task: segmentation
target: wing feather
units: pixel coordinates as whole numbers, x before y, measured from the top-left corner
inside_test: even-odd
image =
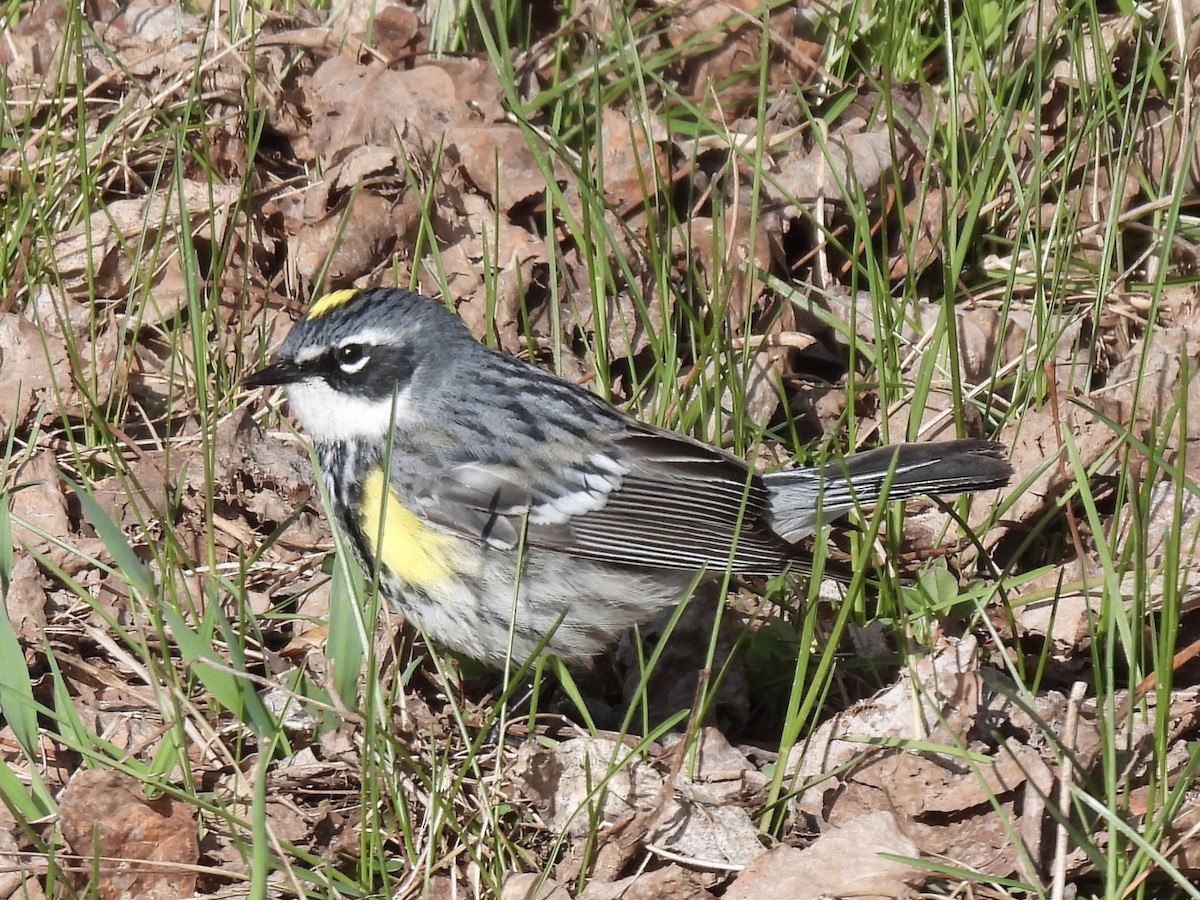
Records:
[[[601,451],[592,443],[577,458],[564,460],[551,472],[545,465],[535,470],[523,460],[476,460],[443,469],[416,492],[423,514],[443,527],[507,550],[518,546],[523,528],[527,547],[561,551],[589,559],[685,570],[724,569],[728,566],[740,573],[774,573],[804,556],[801,551],[781,539],[769,526],[770,498],[762,479],[737,458],[682,436],[630,421]]]

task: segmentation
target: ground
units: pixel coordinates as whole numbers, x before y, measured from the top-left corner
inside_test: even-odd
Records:
[[[767,896],[1197,897],[1196,692],[1200,306],[1196,276],[1196,19],[1186,4],[1068,8],[1021,3],[802,5],[735,1],[230,6],[12,0],[0,25],[0,431],[5,438],[0,577],[8,618],[0,624],[0,896],[762,897]],[[586,386],[646,420],[728,449],[763,469],[815,462],[881,443],[972,436],[999,440],[1015,470],[1010,486],[946,505],[925,501],[858,512],[830,537],[832,554],[861,574],[848,585],[739,583],[698,596],[670,631],[631,637],[586,670],[486,671],[427,646],[381,603],[328,526],[309,450],[280,396],[242,388],[311,300],[330,290],[381,285],[411,288],[447,302],[480,339]]]

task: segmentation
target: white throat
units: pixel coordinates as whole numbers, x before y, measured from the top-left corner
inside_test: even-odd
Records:
[[[396,397],[376,400],[335,392],[322,378],[313,378],[287,385],[285,389],[290,407],[303,429],[315,442],[339,442],[354,439],[384,440],[393,427],[393,421],[403,421],[409,408],[410,387],[403,388]]]

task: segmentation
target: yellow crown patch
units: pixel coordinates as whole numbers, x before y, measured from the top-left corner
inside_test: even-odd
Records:
[[[306,320],[311,321],[321,317],[333,310],[345,305],[360,293],[359,289],[341,289],[324,295],[314,302],[305,316]]]

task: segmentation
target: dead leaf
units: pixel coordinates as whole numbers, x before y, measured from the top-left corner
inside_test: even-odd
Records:
[[[1076,474],[1059,442],[1059,434],[1069,434],[1084,469],[1094,469],[1099,476],[1111,475],[1120,462],[1113,456],[1101,465],[1101,459],[1119,438],[1113,429],[1078,403],[1067,402],[1060,405],[1057,410],[1048,404],[1039,409],[1029,410],[1018,420],[1007,426],[999,439],[1013,448],[1010,460],[1015,471],[1012,483],[1023,485],[1022,490],[1011,498],[1005,517],[1008,523],[1033,523],[1050,506],[1076,484]],[[998,530],[986,535],[985,544],[992,546],[1004,533]]]
[[[7,821],[4,828],[0,828],[0,883],[0,897],[7,898],[18,897],[23,899],[43,900],[44,896],[36,876],[27,873],[31,867]]]
[[[476,115],[459,97],[456,83],[444,69],[433,65],[425,65],[406,70],[393,70],[377,64],[364,65],[340,55],[325,61],[312,76],[310,102],[313,112],[311,138],[318,155],[326,165],[340,161],[347,151],[366,145],[400,147],[402,140],[414,139],[427,148],[439,147],[445,133],[454,126],[470,124]]]
[[[666,130],[653,114],[632,116],[607,107],[602,113],[600,138],[601,144],[601,169],[606,200],[617,210],[642,205],[657,196],[661,185],[669,182],[670,164],[664,145],[667,138]]]
[[[910,889],[924,881],[921,867],[883,858],[883,854],[919,858],[918,847],[904,836],[894,816],[890,812],[876,811],[867,813],[839,827],[826,831],[808,849],[802,850],[780,845],[750,864],[736,879],[723,896],[728,900],[756,900],[763,897],[786,897],[792,900],[821,900],[828,897],[853,897],[859,900],[874,898],[889,900],[907,895]]]
[[[96,876],[89,886],[101,900],[120,900],[127,897],[168,900],[194,894],[198,875],[184,867],[195,866],[200,857],[192,808],[167,796],[152,800],[146,799],[140,782],[117,772],[97,769],[78,772],[59,797],[59,818],[63,836],[73,852],[86,860],[94,860]],[[91,873],[94,867],[85,864],[83,873]]]
[[[630,756],[629,748],[615,741],[598,738],[574,738],[548,750],[530,744],[522,745],[515,777],[525,796],[536,804],[544,821],[557,833],[564,833],[573,841],[585,840],[595,828],[611,828],[632,818],[640,808],[657,797],[663,780],[648,764]],[[606,781],[606,776],[618,760],[625,761]]]
[[[42,334],[36,326],[11,313],[2,313],[0,317],[0,431],[6,432],[14,428],[22,428],[45,395],[59,385],[61,372],[65,369],[69,372],[69,359],[65,344],[52,336]],[[62,390],[70,392],[69,381],[61,385]]]
[[[656,824],[649,836],[650,850],[676,860],[693,860],[698,868],[716,868],[728,871],[740,868],[767,852],[762,835],[745,808],[735,804],[708,801],[698,798],[688,785],[679,785],[676,796],[666,801],[656,819]]]
[[[754,80],[747,81],[736,77],[749,71],[758,72],[764,52],[763,17],[759,6],[751,0],[687,0],[679,5],[677,14],[668,17],[665,38],[670,45],[684,54],[685,65],[679,79],[684,93],[696,100],[707,98],[714,85],[725,85],[715,99],[724,116],[730,116],[753,101],[757,89]],[[793,10],[780,8],[771,13],[767,22],[767,52],[770,63],[765,70],[772,85],[810,79],[816,71],[811,48],[805,53],[805,43],[796,41],[793,29],[796,19]]]
[[[751,796],[766,787],[767,777],[752,764],[743,751],[733,746],[723,732],[710,724],[701,728],[688,759],[689,765],[685,766],[679,777],[684,779],[693,795],[711,803],[732,802],[739,798]],[[675,732],[663,737],[663,747],[673,751],[683,737]]]
[[[546,178],[538,164],[523,133],[514,126],[506,124],[477,124],[451,129],[446,134],[447,153],[461,168],[463,178],[507,217],[518,204],[530,198],[543,196],[547,189]],[[495,216],[486,223],[494,225]]]
[[[38,565],[32,556],[25,554],[18,554],[13,564],[7,592],[3,598],[8,617],[18,638],[23,646],[34,649],[39,648],[47,622],[46,615],[47,595]]]
[[[709,890],[719,888],[720,880],[712,875],[686,868],[680,865],[669,865],[659,868],[654,868],[617,881],[607,882],[590,880],[578,895],[579,900],[711,900],[718,895]]]
[[[510,873],[504,877],[499,900],[571,900],[571,895],[567,888],[553,879],[530,873]]]
[[[387,260],[395,247],[396,229],[392,217],[394,204],[384,197],[370,191],[354,191],[345,199],[346,205],[328,209],[313,210],[313,216],[295,226],[295,238],[289,242],[296,269],[303,283],[316,286],[318,275],[325,274],[326,284],[333,286],[350,284],[374,270]]]
[[[842,133],[830,137],[829,142],[806,153],[790,155],[780,159],[778,181],[781,198],[789,204],[808,204],[821,198],[849,203],[864,195],[869,200],[876,195],[884,177],[892,171],[895,161],[893,156],[894,138],[886,129],[865,133]]]
[[[1200,847],[1194,837],[1200,830],[1200,804],[1192,801],[1186,803],[1172,821],[1164,836],[1161,849],[1168,860],[1187,876],[1194,879],[1200,874]]]
[[[51,539],[69,542],[72,536],[66,496],[60,479],[54,454],[47,449],[17,468],[13,480],[12,514],[14,519],[12,532],[14,547],[35,547],[54,556],[55,552]]]
[[[31,14],[19,18],[12,28],[4,28],[4,40],[0,41],[0,66],[4,66],[6,78],[12,86],[36,81],[49,74],[71,77],[73,67],[59,65],[64,30],[67,22],[65,6],[52,0],[44,0],[35,6]],[[58,88],[57,81],[42,85],[42,89],[51,92]]]
[[[179,249],[173,235],[175,228],[187,228],[196,240],[220,239],[224,234],[238,198],[237,189],[223,184],[185,180],[178,187],[150,196],[113,201],[90,215],[88,223],[60,236],[54,248],[55,260],[64,285],[72,293],[87,292],[90,297],[112,298],[128,295],[135,277],[145,279],[147,262],[158,262],[152,283],[167,279],[167,284],[174,285],[173,293],[157,299],[157,322],[175,316],[183,301],[179,293],[182,276],[177,273],[168,279],[167,272]]]

